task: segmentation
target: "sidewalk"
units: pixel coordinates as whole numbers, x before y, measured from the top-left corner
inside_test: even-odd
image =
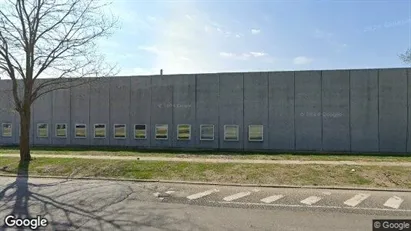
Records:
[[[32,154],[32,158],[68,158],[91,159],[99,159],[104,160],[108,159],[113,160],[124,160],[151,161],[164,161],[185,162],[208,163],[229,163],[252,164],[271,164],[294,165],[311,165],[315,164],[320,165],[341,165],[364,166],[392,166],[407,167],[411,167],[411,162],[381,162],[349,161],[309,161],[287,160],[268,160],[234,159],[223,159],[189,158],[181,158],[173,157],[175,158],[165,157],[155,157],[121,156],[105,156],[83,155],[60,155],[38,154]],[[19,157],[19,154],[0,154],[0,157]]]

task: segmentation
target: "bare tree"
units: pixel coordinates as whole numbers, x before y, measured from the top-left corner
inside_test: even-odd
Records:
[[[31,161],[29,139],[31,111],[31,106],[35,100],[46,94],[59,89],[64,89],[90,83],[94,78],[87,77],[102,77],[114,74],[114,67],[105,63],[103,54],[99,53],[97,43],[100,38],[108,37],[117,27],[117,20],[113,17],[109,16],[105,10],[108,4],[97,0],[2,0],[0,4],[0,72],[11,78],[12,86],[10,93],[14,100],[14,106],[20,117],[20,161]],[[39,81],[42,77],[48,77],[47,79]]]
[[[405,53],[400,55],[401,60],[405,63],[408,64],[410,64],[411,66],[411,49],[408,49]]]

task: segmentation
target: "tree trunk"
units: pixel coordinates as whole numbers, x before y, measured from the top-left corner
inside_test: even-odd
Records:
[[[30,106],[25,105],[23,106],[23,110],[19,113],[20,115],[20,160],[24,162],[29,161],[31,160],[30,147],[30,133],[31,115]]]

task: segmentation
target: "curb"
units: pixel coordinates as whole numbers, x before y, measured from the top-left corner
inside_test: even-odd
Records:
[[[92,177],[75,177],[53,176],[30,175],[29,178],[37,178],[54,179],[77,180],[96,180],[133,182],[156,183],[182,184],[201,185],[231,186],[242,187],[252,187],[275,188],[286,188],[293,189],[291,188],[300,189],[313,189],[336,190],[348,190],[371,191],[398,192],[411,192],[411,189],[397,188],[372,188],[350,187],[324,186],[309,186],[287,185],[282,185],[260,184],[252,184],[230,183],[207,182],[185,181],[162,180],[148,179],[138,179],[116,178]],[[16,177],[16,175],[8,174],[0,174],[0,177]]]

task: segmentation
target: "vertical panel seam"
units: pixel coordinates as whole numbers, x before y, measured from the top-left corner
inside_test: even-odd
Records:
[[[111,96],[111,86],[112,84],[110,83],[112,79],[110,77],[109,82],[110,80],[109,85],[109,101],[108,105],[109,113],[108,118],[109,116],[108,123],[108,134],[109,132],[108,145],[112,144],[111,143],[111,139],[110,130],[112,125],[111,116],[111,101],[112,103]]]
[[[267,137],[264,142],[266,143],[265,147],[266,149],[270,149],[269,145],[270,143],[270,108],[270,92],[269,75],[271,73],[267,72],[266,74],[267,92],[267,96],[266,94],[267,100],[267,116],[266,120],[267,128],[265,134],[266,132],[266,137]]]
[[[377,115],[378,121],[377,125],[378,137],[378,151],[379,153],[381,149],[380,146],[381,146],[380,143],[380,71],[378,68],[377,73],[377,98],[378,102],[377,107]]]
[[[241,137],[244,141],[242,145],[243,152],[245,151],[245,147],[244,142],[246,142],[245,134],[244,134],[246,129],[245,128],[244,122],[245,112],[244,108],[245,104],[244,106],[245,91],[245,87],[244,83],[245,73],[242,73],[242,95],[243,93],[242,98],[242,125],[243,133],[243,137]]]
[[[30,124],[32,132],[31,133],[31,146],[34,146],[36,142],[35,141],[35,136],[36,138],[35,134],[36,130],[35,132],[35,106],[36,106],[34,102],[32,105],[32,109],[33,108],[31,115],[30,113],[31,120],[31,123]],[[29,130],[29,134],[30,136],[30,132]],[[30,141],[29,144],[30,146]]]
[[[129,106],[128,115],[129,113],[128,120],[128,124],[126,126],[126,140],[127,138],[126,144],[129,148],[131,145],[131,137],[130,133],[131,129],[130,130],[131,124],[131,117],[132,119],[131,111],[132,111],[131,101],[132,83],[131,85],[132,81],[131,82],[132,77],[130,75],[129,80]]]
[[[175,85],[173,80],[171,84],[171,88],[172,92],[171,97],[171,115],[172,113],[171,118],[172,116],[171,125],[171,130],[169,127],[169,132],[168,130],[171,139],[168,140],[169,145],[171,140],[171,146],[173,147],[177,146],[174,144],[177,144],[176,139],[176,137],[174,137],[175,132],[174,127],[175,123],[174,118],[175,107],[174,106],[174,97]],[[169,81],[167,81],[167,84],[169,84]],[[169,80],[168,78],[167,80]]]
[[[323,145],[324,145],[323,127],[324,123],[324,118],[323,113],[324,115],[323,108],[323,71],[321,71],[320,78],[320,90],[321,94],[320,99],[321,121],[321,146],[320,150],[323,151],[324,149]]]
[[[192,132],[193,134],[194,132],[194,136],[192,136],[192,138],[195,137],[194,144],[195,145],[199,144],[199,135],[197,137],[197,134],[199,134],[199,129],[197,131],[198,126],[197,117],[197,76],[199,75],[195,74],[194,77],[194,120],[195,128],[193,125]]]
[[[94,139],[93,138],[94,136],[92,135],[93,133],[91,121],[91,85],[92,84],[88,83],[88,99],[89,103],[88,108],[88,128],[87,130],[89,134],[88,135],[89,145],[93,143]]]
[[[406,69],[406,88],[407,96],[406,94],[407,110],[406,115],[407,115],[406,119],[407,123],[406,130],[405,147],[405,153],[409,152],[408,151],[408,147],[409,131],[409,69]]]
[[[152,141],[153,135],[154,133],[152,132],[153,128],[152,123],[152,80],[153,78],[154,77],[150,76],[150,87],[149,85],[150,91],[150,107],[149,120],[149,124],[146,128],[146,132],[149,131],[149,139],[148,137],[149,142],[149,146],[151,149],[152,145]],[[133,126],[133,128],[133,140],[134,138],[134,133],[135,131]]]
[[[73,134],[74,128],[73,130],[74,125],[73,127],[72,116],[72,86],[70,82],[69,95],[69,118],[70,116],[69,121],[70,121],[68,127],[69,125],[69,144],[72,145]]]
[[[53,91],[48,94],[52,95],[50,96],[51,100],[51,122],[49,130],[49,144],[54,144],[53,139],[53,129],[54,125],[53,127],[54,121],[54,93],[55,93],[57,92]]]
[[[245,119],[245,86],[245,82],[244,77],[245,79],[245,73],[242,73],[243,77],[242,86],[243,86],[242,93],[243,91],[242,98],[242,109],[243,107],[242,114],[242,126],[239,126],[239,137],[241,134],[241,136],[239,140],[242,146],[243,151],[245,151],[246,141],[245,142],[246,137],[245,130],[246,132],[245,124],[244,124],[246,120]],[[257,73],[259,73],[258,71]],[[243,132],[240,132],[241,131]]]
[[[293,98],[294,104],[293,102],[294,119],[294,126],[293,124],[294,130],[294,150],[297,150],[297,143],[296,126],[296,116],[297,116],[295,112],[296,112],[296,73],[294,70],[293,75],[293,82],[294,80],[293,85],[294,85],[293,92],[294,100]]]
[[[348,93],[349,107],[349,112],[348,116],[349,124],[349,151],[352,152],[352,138],[351,131],[352,127],[351,122],[351,72],[349,69],[348,74],[348,87],[349,95]]]
[[[218,129],[217,127],[218,133],[218,148],[216,149],[220,150],[221,148],[221,140],[223,136],[221,136],[222,130],[220,114],[221,101],[220,97],[220,93],[221,77],[220,79],[221,75],[219,74],[217,74],[218,78],[218,100],[217,98],[218,104],[218,110],[217,108],[218,114]]]

